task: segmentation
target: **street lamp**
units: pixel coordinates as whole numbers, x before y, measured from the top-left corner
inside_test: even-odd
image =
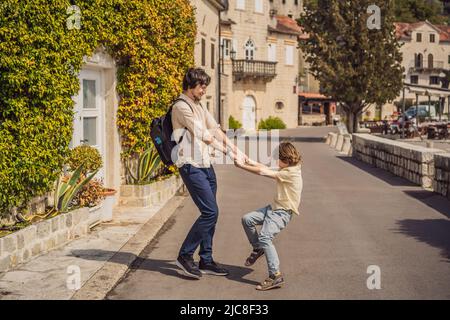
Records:
[[[235,60],[236,56],[236,52],[233,48],[230,52],[230,56],[231,60]]]

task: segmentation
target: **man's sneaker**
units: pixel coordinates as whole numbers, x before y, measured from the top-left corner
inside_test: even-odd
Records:
[[[200,259],[199,268],[200,272],[204,274],[207,274],[221,276],[225,276],[229,274],[228,270],[224,269],[225,268],[220,267],[213,261],[210,263],[205,263],[201,260]]]
[[[254,249],[245,262],[245,266],[252,266],[263,254],[264,256],[264,250],[262,249]]]
[[[200,279],[202,275],[197,266],[192,258],[191,259],[184,257],[180,255],[177,259],[176,261],[176,265],[181,269],[182,269],[185,275],[191,278],[198,279]]]
[[[278,274],[272,275],[263,282],[260,285],[256,286],[256,290],[263,291],[269,290],[275,288],[279,288],[284,284],[284,280],[280,272],[276,273]]]

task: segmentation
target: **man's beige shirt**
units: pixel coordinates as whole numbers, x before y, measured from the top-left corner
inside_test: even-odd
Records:
[[[181,94],[179,98],[188,102],[189,106],[183,101],[179,101],[173,106],[172,113],[172,123],[174,132],[173,136],[175,141],[179,141],[183,136],[182,142],[177,147],[177,151],[178,157],[175,163],[176,167],[181,167],[187,163],[200,168],[206,168],[210,167],[214,156],[214,151],[204,141],[210,140],[215,134],[220,127],[208,110],[207,110],[199,103],[195,102],[185,94]]]

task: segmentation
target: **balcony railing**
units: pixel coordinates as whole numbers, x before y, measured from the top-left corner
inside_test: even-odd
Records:
[[[422,73],[429,72],[440,72],[444,67],[444,62],[442,61],[438,61],[432,60],[434,61],[429,61],[425,60],[420,62],[418,61],[414,61],[414,60],[409,64],[412,66],[409,71]]]
[[[233,66],[233,75],[236,82],[245,78],[257,78],[269,81],[276,77],[276,66],[277,62],[264,61],[252,60],[233,60],[232,64]]]

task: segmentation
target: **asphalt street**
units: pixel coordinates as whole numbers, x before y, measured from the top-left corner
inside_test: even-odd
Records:
[[[214,259],[230,270],[229,277],[205,276],[200,280],[191,280],[183,276],[174,263],[180,246],[199,212],[188,196],[158,235],[145,250],[127,275],[106,298],[109,299],[450,299],[450,202],[403,179],[339,154],[320,140],[334,128],[302,128],[286,131],[281,135],[293,137],[304,158],[303,170],[304,188],[299,217],[294,217],[289,226],[275,239],[286,283],[283,288],[264,292],[255,291],[255,285],[267,277],[266,259],[261,259],[251,268],[244,266],[244,261],[251,250],[241,225],[241,218],[245,213],[269,204],[275,193],[275,184],[272,180],[245,172],[231,165],[215,165],[218,182],[218,200],[220,215],[214,240]],[[380,289],[369,289],[367,283],[374,270],[379,270]]]

